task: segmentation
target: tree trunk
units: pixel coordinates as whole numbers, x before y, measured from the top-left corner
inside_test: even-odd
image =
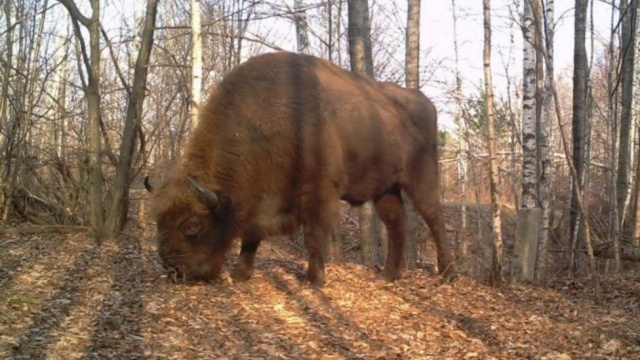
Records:
[[[537,2],[537,0],[524,0],[523,26],[522,27],[524,40],[523,45],[523,81],[522,126],[522,147],[523,155],[522,178],[522,208],[530,209],[537,207],[536,187],[537,185],[537,154],[536,150],[537,146],[536,111],[536,81],[538,75],[536,71],[536,32],[533,13],[533,2]]]
[[[419,90],[419,68],[420,36],[420,0],[408,0],[407,22],[406,33],[406,53],[405,60],[406,82],[406,88],[413,89]]]
[[[618,210],[617,195],[617,185],[618,173],[616,168],[618,152],[617,153],[618,141],[618,105],[617,101],[619,92],[614,91],[615,74],[617,70],[616,58],[614,54],[614,46],[616,35],[614,29],[616,25],[615,14],[615,1],[611,2],[611,32],[608,51],[608,63],[607,85],[608,101],[607,116],[609,120],[609,128],[611,139],[611,147],[610,152],[612,167],[610,183],[610,203],[611,212],[609,219],[611,226],[610,237],[614,247],[614,273],[619,274],[621,270],[620,253],[620,219]]]
[[[538,150],[540,166],[538,182],[538,193],[542,214],[538,245],[537,268],[537,279],[544,279],[547,275],[547,266],[548,248],[550,225],[550,197],[551,193],[549,189],[550,185],[552,166],[550,155],[551,134],[550,129],[554,121],[553,102],[550,86],[550,82],[554,75],[553,62],[554,36],[555,29],[554,0],[547,0],[546,4],[543,25],[542,23],[546,40],[544,44],[547,55],[550,59],[550,66],[547,66],[544,78],[544,86],[542,98],[542,115],[540,119],[540,125],[538,129]]]
[[[628,205],[630,198],[630,170],[631,164],[630,160],[633,153],[631,135],[633,131],[633,126],[632,115],[634,67],[635,49],[635,41],[637,25],[637,17],[638,1],[633,1],[621,0],[620,5],[620,20],[622,24],[622,32],[620,48],[620,58],[622,62],[620,75],[621,79],[620,107],[620,139],[618,159],[617,192],[617,207],[619,219],[619,223],[622,228],[623,232],[628,234],[626,224]]]
[[[587,94],[587,59],[585,42],[586,36],[586,17],[588,4],[588,0],[576,0],[575,5],[575,15],[574,63],[573,86],[573,109],[572,130],[573,148],[572,157],[573,165],[576,170],[581,189],[582,188],[584,179],[585,145],[586,138]],[[583,237],[584,228],[582,224],[586,220],[581,218],[578,210],[576,194],[581,194],[574,189],[571,202],[570,221],[571,236],[570,273],[572,276],[576,268],[576,250],[580,241]]]
[[[491,286],[500,286],[502,282],[503,252],[503,247],[501,227],[501,219],[499,201],[499,178],[497,157],[496,153],[495,122],[495,117],[493,91],[491,68],[491,13],[490,0],[483,0],[484,38],[483,61],[487,118],[487,132],[488,136],[487,143],[489,155],[490,167],[490,184],[492,219],[492,229],[493,253],[490,280]]]
[[[637,63],[636,50],[636,44],[638,32],[638,14],[638,1],[631,1],[627,7],[627,15],[625,19],[628,24],[626,30],[623,22],[623,32],[622,48],[625,49],[622,66],[622,97],[621,121],[624,125],[627,122],[632,123],[631,127],[633,130],[633,108],[634,104],[633,93],[634,89],[635,65]],[[640,162],[637,157],[640,153],[640,146],[636,151],[635,170],[633,194],[633,205],[630,209],[628,216],[629,220],[629,225],[625,234],[630,237],[636,238],[640,237],[640,180],[638,176],[640,173]],[[636,133],[638,136],[636,142],[640,139],[640,127],[638,127]]]
[[[101,155],[102,149],[100,128],[101,102],[99,90],[100,86],[101,53],[100,44],[100,7],[99,0],[91,0],[92,14],[91,20],[88,26],[90,41],[90,62],[89,81],[87,90],[88,108],[90,154],[89,159],[89,191],[91,211],[91,226],[97,239],[101,239],[103,234],[104,210],[102,197],[103,189],[102,156]]]
[[[200,6],[201,0],[191,0],[191,19],[192,41],[192,55],[191,92],[190,113],[192,130],[197,127],[199,114],[199,107],[201,100],[202,78],[202,47],[201,24],[201,15]]]
[[[347,2],[348,8],[348,37],[351,71],[369,76],[374,78],[373,65],[373,61],[371,44],[368,0],[350,0]]]
[[[459,154],[457,159],[458,177],[460,188],[460,227],[461,231],[458,234],[458,254],[461,258],[465,258],[467,254],[468,246],[465,236],[467,227],[467,179],[469,142],[468,133],[468,129],[466,119],[462,112],[462,78],[460,73],[459,54],[457,31],[457,16],[455,0],[452,0],[453,28],[453,33],[456,83],[455,94],[456,112]]]
[[[570,146],[564,131],[564,125],[560,100],[555,83],[554,78],[549,78],[550,82],[550,86],[553,96],[554,104],[559,132],[566,160],[571,176],[573,192],[573,198],[576,199],[578,213],[585,219],[584,224],[584,240],[589,260],[589,271],[594,280],[595,296],[596,303],[601,304],[602,298],[598,273],[596,269],[594,251],[591,241],[590,234],[591,232],[588,217],[584,216],[585,212],[585,208],[582,195],[583,190],[578,173],[573,161],[570,157]],[[586,9],[581,8],[584,6],[586,8],[587,0],[576,0],[576,15],[580,11],[586,14]],[[546,66],[550,67],[550,60],[545,51],[544,56]],[[580,21],[577,15],[576,22]],[[583,20],[587,16],[582,16]]]
[[[6,24],[5,40],[6,42],[6,57],[3,69],[3,75],[2,90],[0,94],[0,147],[1,155],[8,155],[6,149],[10,148],[7,145],[9,138],[5,135],[8,133],[6,127],[9,126],[8,115],[8,109],[9,87],[11,80],[11,73],[13,61],[14,31],[11,21],[12,17],[11,12],[11,2],[7,1],[4,4],[4,9]],[[10,194],[6,191],[7,187],[4,174],[0,174],[0,201],[1,221],[6,221],[8,217],[10,205]],[[4,162],[6,167],[10,160],[9,156],[5,156]]]
[[[154,38],[155,23],[158,4],[158,0],[148,0],[145,18],[141,36],[140,50],[135,64],[133,85],[129,95],[122,142],[120,146],[120,155],[116,170],[116,175],[111,202],[105,227],[106,234],[111,237],[124,226],[129,206],[129,190],[132,159],[134,153],[136,134],[141,125],[142,110],[145,96],[148,69]]]
[[[310,50],[309,47],[308,26],[306,12],[306,7],[305,0],[294,0],[294,21],[296,29],[297,39],[297,52],[301,54],[309,54]]]
[[[4,144],[6,140],[4,128],[7,124],[6,120],[7,118],[7,108],[9,92],[9,88],[11,75],[11,66],[13,62],[13,28],[11,22],[12,15],[11,14],[11,3],[7,0],[4,4],[4,12],[6,24],[5,39],[6,52],[5,53],[6,59],[3,67],[2,86],[0,94],[0,131],[0,144],[0,149],[4,148]],[[3,192],[0,192],[0,204],[4,203],[3,202],[1,197]]]
[[[534,14],[541,15],[540,0],[524,0],[523,27],[523,94],[522,127],[522,150],[523,154],[522,177],[522,205],[517,214],[517,226],[515,251],[511,271],[512,277],[516,280],[533,280],[536,259],[541,215],[538,196],[538,168],[539,164],[538,151],[538,120],[540,115],[539,106],[538,79],[542,78],[537,48],[540,44],[539,24],[536,24]]]
[[[89,188],[90,222],[93,234],[99,241],[102,239],[104,230],[104,211],[102,195],[103,193],[102,150],[100,120],[101,115],[100,82],[101,59],[100,38],[100,0],[91,0],[92,16],[88,18],[81,14],[73,0],[58,0],[68,11],[71,17],[75,35],[80,44],[83,60],[87,70],[88,78],[84,90],[87,98],[89,131]],[[87,28],[89,35],[89,56],[87,56],[83,38],[79,27],[79,23]]]
[[[373,61],[370,36],[370,29],[368,5],[368,0],[350,0],[347,2],[348,8],[348,16],[349,22],[348,26],[349,48],[351,71],[373,77]],[[359,210],[360,227],[363,234],[362,244],[363,258],[366,265],[375,265],[381,263],[379,237],[377,227],[377,220],[371,203],[367,201]]]
[[[382,260],[379,221],[370,202],[367,202],[358,209],[359,226],[360,224],[362,259],[363,264],[369,267],[374,267],[382,264]]]
[[[406,33],[406,45],[405,66],[406,76],[405,81],[407,89],[412,89],[419,90],[419,83],[420,21],[420,0],[408,0],[407,22]],[[416,211],[410,201],[405,201],[405,207],[407,211],[409,228],[407,240],[405,248],[405,266],[409,269],[414,269],[417,264],[417,239],[419,226],[421,223],[418,218]]]
[[[342,54],[341,47],[342,29],[343,25],[342,21],[343,5],[343,1],[339,0],[341,1],[337,1],[337,12],[335,15],[335,24],[333,34],[335,42],[332,41],[330,60],[334,61],[338,64],[342,64]],[[335,54],[335,56],[332,55]]]

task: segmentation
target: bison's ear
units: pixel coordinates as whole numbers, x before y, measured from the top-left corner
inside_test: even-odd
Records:
[[[187,177],[191,185],[202,197],[205,201],[206,205],[210,208],[216,208],[218,204],[218,196],[211,190],[201,184],[191,177]]]
[[[202,226],[202,222],[201,221],[198,217],[194,216],[192,216],[187,219],[180,224],[180,231],[186,236],[190,236],[197,235],[200,231]]]
[[[144,181],[144,186],[148,192],[152,193],[153,191],[153,187],[150,183],[149,180],[149,176],[145,176]]]

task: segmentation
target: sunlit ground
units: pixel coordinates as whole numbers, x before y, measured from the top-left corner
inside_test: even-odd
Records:
[[[291,251],[274,244],[265,244],[259,251],[255,276],[248,283],[234,284],[227,275],[214,284],[189,286],[172,284],[160,274],[153,242],[141,232],[131,230],[117,241],[111,241],[97,247],[83,235],[13,235],[0,237],[0,357],[16,359],[128,358],[357,359],[530,358],[636,358],[640,357],[639,274],[627,274],[623,280],[603,279],[606,306],[595,306],[589,281],[558,281],[546,287],[509,285],[500,290],[490,289],[465,276],[453,285],[440,285],[437,277],[421,270],[407,272],[402,280],[392,285],[376,279],[374,271],[356,264],[328,265],[327,286],[320,291],[301,284],[305,263]]]

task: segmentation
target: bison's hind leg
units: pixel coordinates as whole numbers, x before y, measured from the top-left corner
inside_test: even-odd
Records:
[[[406,213],[401,196],[401,191],[399,186],[394,186],[390,191],[375,200],[375,206],[376,210],[386,227],[388,236],[388,255],[384,269],[381,274],[382,278],[390,282],[400,279],[401,275],[401,268],[404,250],[404,245],[407,232],[407,218]]]
[[[242,238],[241,249],[237,262],[230,275],[237,281],[246,281],[250,279],[253,273],[254,263],[257,250],[262,239],[261,237],[253,235],[247,235]]]
[[[439,198],[439,183],[437,167],[437,163],[434,161],[430,163],[427,159],[422,159],[414,164],[411,183],[404,185],[404,189],[413,203],[415,208],[425,221],[430,229],[435,240],[437,252],[438,270],[445,281],[451,281],[456,278],[457,273],[453,257],[453,252],[447,238],[441,204]]]
[[[337,195],[333,196],[325,195],[322,199],[318,196],[313,196],[314,200],[306,202],[303,218],[304,228],[304,244],[308,253],[309,259],[306,280],[311,286],[322,287],[325,282],[325,267],[324,260],[327,250],[327,245],[330,239],[339,214],[339,203]]]

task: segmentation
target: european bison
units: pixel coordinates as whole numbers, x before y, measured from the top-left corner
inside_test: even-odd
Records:
[[[202,108],[199,122],[175,168],[153,193],[152,213],[157,222],[159,255],[166,265],[177,270],[181,277],[191,280],[210,280],[219,274],[232,240],[238,236],[242,239],[240,255],[231,276],[239,281],[251,278],[257,247],[266,236],[291,233],[304,224],[304,243],[310,257],[306,277],[312,285],[321,286],[325,280],[323,253],[338,216],[340,198],[356,206],[373,199],[377,212],[389,231],[388,256],[382,277],[390,282],[400,277],[407,222],[401,194],[404,190],[433,233],[437,244],[438,268],[447,281],[456,275],[451,250],[447,242],[439,199],[436,110],[432,102],[420,92],[407,90],[393,84],[377,82],[367,77],[348,72],[329,62],[310,56],[281,52],[253,57],[230,72],[212,92]]]

